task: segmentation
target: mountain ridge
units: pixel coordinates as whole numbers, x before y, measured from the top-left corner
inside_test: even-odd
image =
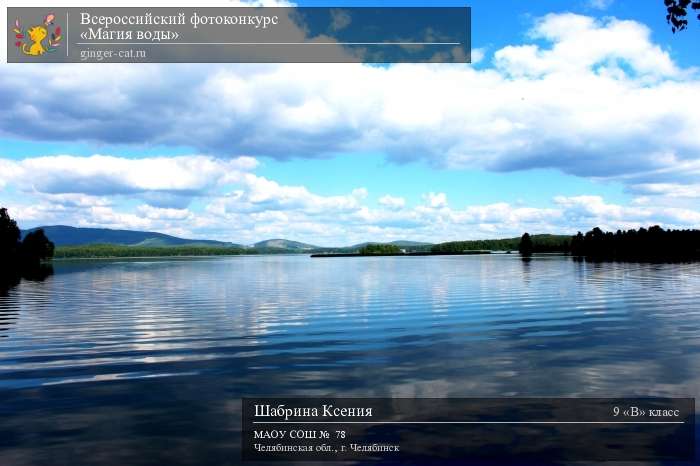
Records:
[[[260,248],[278,249],[301,250],[306,250],[323,249],[322,247],[306,243],[290,240],[279,238],[272,239],[264,240],[253,244],[253,248],[262,249]]]
[[[445,251],[455,251],[481,249],[496,250],[514,250],[518,248],[519,237],[495,239],[456,241],[437,243],[432,243],[404,240],[396,240],[388,242],[365,242],[347,246],[324,247],[302,242],[278,238],[267,239],[250,245],[215,240],[182,238],[158,232],[133,230],[68,226],[64,225],[48,225],[20,231],[23,238],[27,233],[42,228],[49,239],[58,247],[109,246],[109,245],[132,248],[170,248],[175,247],[186,248],[234,248],[256,254],[263,253],[355,253],[367,244],[388,244],[397,246],[408,252]],[[550,249],[556,250],[561,249],[563,243],[570,241],[570,237],[566,235],[532,234],[533,241],[549,245]]]
[[[266,239],[248,246],[237,243],[203,239],[194,239],[182,238],[158,232],[134,230],[70,226],[66,225],[46,225],[20,231],[23,238],[28,233],[42,228],[46,235],[57,247],[66,246],[113,245],[136,247],[171,247],[175,246],[204,247],[234,247],[244,249],[299,252],[326,251],[332,250],[343,251],[351,251],[356,250],[368,244],[391,244],[401,247],[425,247],[433,245],[431,243],[403,240],[397,240],[389,242],[366,242],[348,246],[324,247],[302,242],[279,238]]]
[[[124,246],[141,246],[158,247],[181,246],[238,247],[244,247],[235,243],[201,239],[188,239],[157,232],[103,228],[81,227],[76,227],[64,225],[47,225],[20,231],[23,238],[28,233],[42,228],[47,236],[56,246],[76,246],[100,244],[112,244]]]

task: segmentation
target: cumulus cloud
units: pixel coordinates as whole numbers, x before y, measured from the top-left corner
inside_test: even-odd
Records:
[[[666,196],[672,198],[700,198],[700,183],[681,185],[669,183],[643,183],[634,185],[629,189],[635,194],[658,195]]]
[[[343,196],[322,196],[312,193],[305,186],[294,186],[282,185],[272,180],[252,174],[246,174],[238,181],[241,188],[217,198],[208,208],[209,212],[217,214],[224,214],[234,212],[254,212],[300,210],[309,215],[332,212],[340,213],[352,211],[359,208],[361,200],[368,194],[364,188],[355,189],[351,194]]]
[[[286,237],[328,246],[348,244],[371,240],[411,239],[433,241],[518,236],[524,231],[568,233],[600,226],[607,229],[628,228],[658,224],[668,227],[685,228],[700,225],[700,214],[697,210],[656,205],[651,198],[628,206],[609,203],[599,196],[557,196],[549,206],[532,206],[502,202],[479,205],[451,205],[444,193],[427,192],[418,205],[408,205],[405,199],[389,195],[380,196],[372,208],[373,195],[362,187],[345,194],[328,196],[315,193],[304,186],[285,185],[250,172],[241,171],[232,177],[232,171],[209,170],[207,180],[187,179],[178,181],[178,188],[202,194],[192,195],[198,205],[187,207],[166,207],[143,203],[134,205],[134,199],[145,195],[129,195],[123,203],[119,189],[101,195],[76,192],[54,192],[52,183],[39,183],[29,189],[18,179],[9,179],[3,195],[9,202],[4,202],[24,227],[60,223],[81,226],[119,228],[159,231],[186,237],[218,239],[248,244],[270,237]],[[157,182],[147,187],[130,177],[131,170],[124,170],[115,186],[158,192],[163,186]],[[202,166],[227,167],[251,167],[254,163],[208,158],[198,159]],[[35,162],[30,165],[37,180],[43,180],[56,165]],[[155,172],[172,168],[167,159],[151,158],[148,167]],[[110,176],[115,176],[111,167],[133,164],[140,169],[139,160],[121,159],[104,165]],[[27,161],[18,161],[9,166],[26,170]],[[21,196],[4,196],[8,192],[19,189]],[[51,192],[38,191],[36,187],[51,188]]]
[[[195,214],[187,209],[165,208],[154,207],[146,204],[137,207],[137,212],[142,216],[148,219],[155,220],[160,220],[164,219],[169,220],[188,220],[193,218]]]
[[[185,65],[86,65],[84,74],[76,75],[73,66],[54,66],[49,76],[42,67],[26,66],[5,69],[0,76],[0,131],[3,136],[51,140],[87,140],[110,143],[195,145],[203,153],[264,155],[278,158],[319,157],[344,151],[381,150],[393,161],[423,159],[434,165],[506,171],[548,167],[578,176],[622,179],[662,171],[675,182],[684,175],[683,165],[700,160],[700,108],[686,103],[700,100],[700,83],[694,70],[680,69],[666,51],[652,41],[649,28],[638,22],[611,18],[599,19],[573,14],[550,14],[536,21],[529,35],[529,43],[507,46],[493,52],[493,67],[477,69],[459,65],[394,65],[390,66],[293,64],[197,66]],[[44,91],[38,94],[29,88],[40,77]]]
[[[426,192],[418,204],[410,206],[403,197],[384,195],[376,197],[361,186],[343,195],[321,195],[301,185],[286,185],[254,173],[258,161],[249,157],[223,159],[207,156],[154,157],[135,159],[101,155],[86,157],[63,155],[14,160],[0,159],[4,203],[24,227],[58,223],[80,226],[136,229],[159,231],[186,237],[210,238],[249,244],[270,237],[287,237],[328,246],[380,240],[411,239],[431,241],[517,236],[524,231],[568,233],[600,226],[607,229],[630,228],[655,224],[677,228],[697,227],[700,223],[700,212],[693,208],[673,207],[655,202],[675,196],[695,196],[695,188],[679,192],[675,186],[651,185],[643,187],[655,196],[640,196],[630,206],[610,203],[600,196],[558,196],[547,206],[529,206],[522,202],[515,204],[504,202],[479,205],[453,205],[443,192]],[[163,202],[163,196],[171,196],[184,202]]]
[[[204,156],[152,157],[135,159],[102,155],[79,157],[67,155],[28,158],[17,161],[0,159],[1,178],[4,185],[11,182],[25,192],[35,192],[47,195],[57,195],[80,194],[94,197],[120,195],[140,196],[154,205],[159,205],[188,203],[191,197],[206,194],[218,186],[241,179],[246,172],[255,168],[258,162],[249,156],[225,160]]]
[[[385,195],[378,199],[379,204],[392,209],[399,209],[404,207],[406,203],[404,198],[395,196]]]
[[[596,74],[623,73],[616,76],[620,79],[646,77],[667,78],[680,76],[680,72],[666,51],[662,50],[660,46],[652,43],[650,38],[651,30],[643,24],[633,21],[610,18],[602,22],[591,17],[568,13],[566,14],[550,14],[538,20],[534,28],[530,30],[529,36],[534,39],[543,39],[552,43],[552,47],[544,49],[534,45],[507,46],[495,53],[496,65],[505,72],[512,75],[541,76],[558,72]],[[628,72],[624,72],[618,67],[624,64],[629,66]]]
[[[67,155],[8,160],[0,158],[0,189],[15,217],[33,225],[62,223],[162,231],[183,236],[250,242],[271,237],[286,237],[328,245],[408,238],[431,241],[520,235],[523,231],[571,233],[597,226],[612,229],[661,224],[668,227],[698,227],[700,212],[680,203],[700,197],[700,109],[687,103],[700,100],[700,82],[694,70],[680,69],[667,52],[652,41],[649,28],[637,22],[560,13],[537,19],[525,43],[490,51],[491,68],[482,48],[474,51],[481,67],[454,65],[251,65],[83,65],[77,75],[74,66],[53,65],[48,75],[42,66],[5,67],[0,74],[0,137],[45,141],[89,141],[99,143],[191,146],[205,155],[129,158],[101,155],[78,157]],[[337,152],[383,151],[392,162],[423,160],[434,166],[505,171],[552,168],[574,175],[621,182],[636,199],[631,205],[612,204],[599,196],[559,196],[546,205],[501,202],[479,205],[457,205],[442,192],[427,192],[416,206],[401,197],[368,192],[361,187],[341,195],[325,196],[301,185],[286,185],[255,173],[257,156],[316,158]],[[31,86],[40,80],[42,93]],[[662,202],[678,200],[672,207]]]
[[[700,212],[695,210],[662,206],[658,207],[637,205],[627,206],[606,203],[601,196],[590,195],[569,197],[559,196],[554,199],[555,203],[559,206],[567,223],[574,225],[596,225],[610,229],[623,228],[632,228],[657,223],[680,228],[689,226],[696,227],[700,222]]]
[[[427,206],[433,208],[447,207],[447,198],[445,193],[435,193],[431,192],[424,195],[423,198]]]

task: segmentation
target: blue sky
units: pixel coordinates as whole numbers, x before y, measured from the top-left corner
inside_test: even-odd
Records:
[[[0,64],[0,201],[24,227],[53,224],[153,230],[189,237],[210,238],[248,243],[278,236],[323,245],[341,245],[370,240],[408,239],[433,241],[514,236],[524,231],[566,233],[598,226],[613,229],[655,224],[679,228],[700,228],[700,109],[689,103],[700,101],[697,55],[700,22],[674,35],[666,23],[663,1],[582,0],[573,2],[546,1],[472,2],[472,35],[475,63],[468,65],[72,65],[37,66]],[[372,2],[332,2],[340,6],[372,5]],[[381,2],[403,7],[425,2]],[[311,1],[299,5],[330,5]],[[447,7],[462,2],[439,2]]]

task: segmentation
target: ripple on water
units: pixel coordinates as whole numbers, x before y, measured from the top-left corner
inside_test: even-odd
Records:
[[[213,377],[231,384],[256,381],[259,373],[275,374],[281,386],[294,390],[292,381],[306,377],[354,392],[389,391],[403,384],[441,381],[444,393],[483,394],[551,392],[553,377],[558,377],[554,391],[654,391],[654,382],[670,375],[675,383],[658,383],[658,392],[696,392],[700,330],[700,273],[696,264],[577,263],[565,257],[543,257],[525,263],[515,256],[323,259],[287,256],[218,258],[196,260],[57,262],[54,275],[43,282],[24,282],[0,299],[0,389],[55,384],[89,384],[157,377]],[[629,376],[623,385],[619,380],[620,364]],[[395,377],[366,378],[384,370]],[[671,356],[681,359],[670,367],[663,366]],[[650,370],[644,377],[635,368]],[[468,380],[478,373],[477,384]]]

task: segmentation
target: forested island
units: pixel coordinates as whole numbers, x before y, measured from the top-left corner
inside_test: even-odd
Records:
[[[410,249],[404,249],[392,244],[380,243],[368,243],[355,252],[320,252],[312,254],[311,257],[316,258],[341,257],[385,256],[419,256],[442,255],[459,255],[482,254],[490,254],[491,250],[470,250],[438,251],[426,250],[424,246]]]

